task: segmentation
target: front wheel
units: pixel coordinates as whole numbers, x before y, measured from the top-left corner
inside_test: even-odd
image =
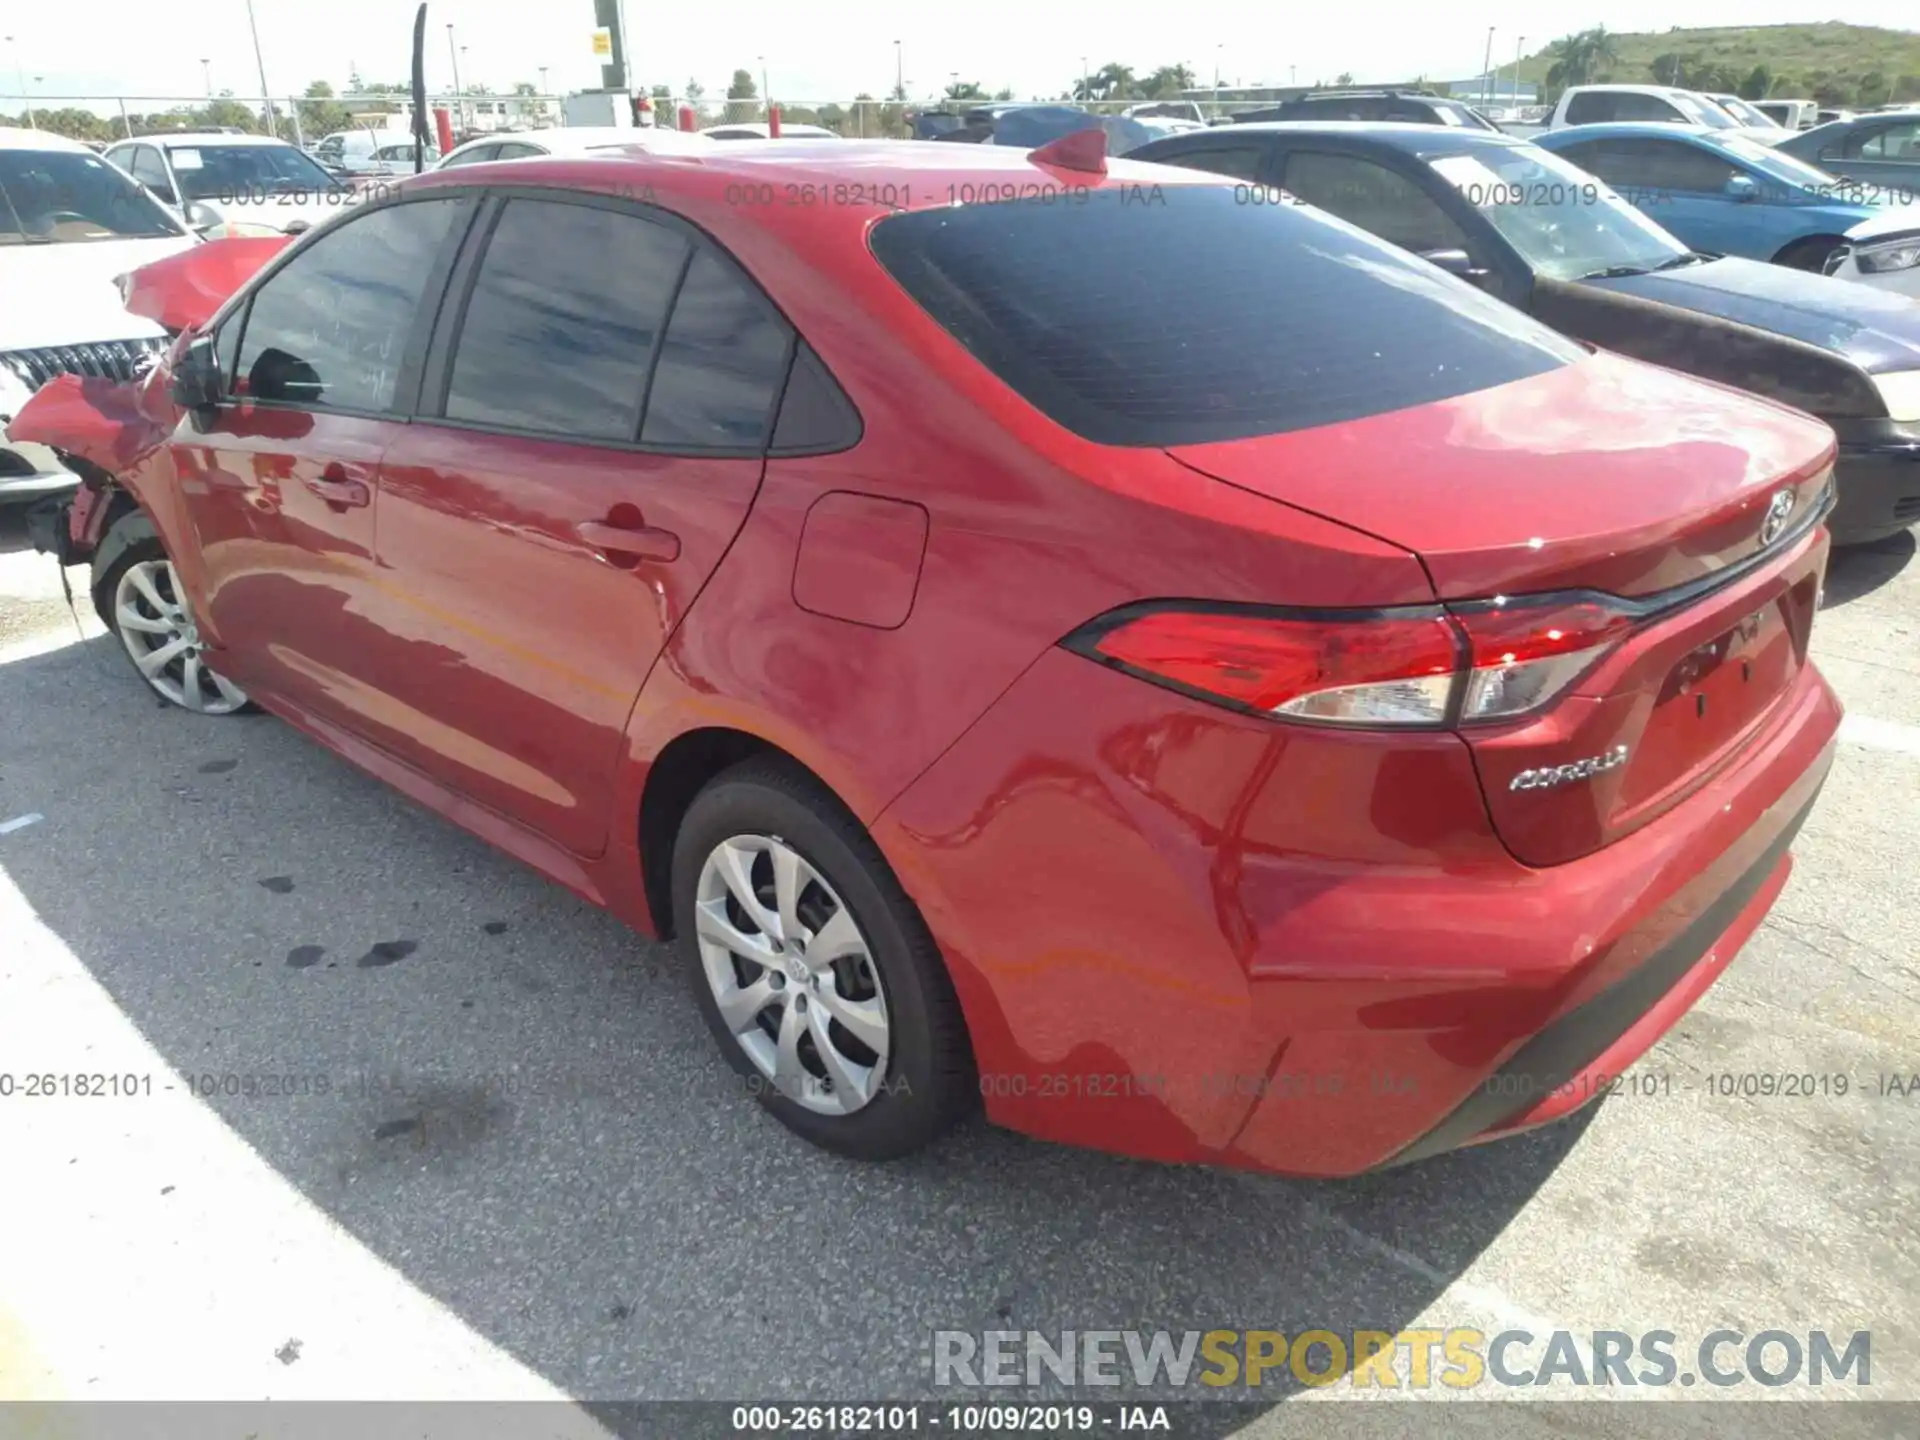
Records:
[[[167,703],[195,713],[225,717],[251,708],[245,692],[214,672],[203,660],[204,647],[184,591],[159,539],[148,535],[123,548],[95,580],[94,590],[101,614],[141,678]]]
[[[1814,236],[1797,241],[1783,249],[1774,259],[1774,263],[1823,275],[1830,258],[1846,247],[1846,240],[1836,236]]]
[[[969,1105],[977,1089],[965,1027],[946,970],[924,922],[865,830],[828,792],[794,766],[750,760],[718,776],[694,799],[675,841],[672,880],[675,933],[701,1010],[732,1069],[781,1123],[823,1148],[861,1159],[893,1159],[936,1139]]]

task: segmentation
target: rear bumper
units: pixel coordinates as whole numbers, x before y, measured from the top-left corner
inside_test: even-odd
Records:
[[[1867,433],[1842,432],[1836,467],[1837,505],[1827,524],[1837,544],[1857,543],[1885,536],[1920,521],[1920,427],[1870,421]]]
[[[1631,1064],[1713,982],[1764,915],[1786,878],[1786,850],[1830,768],[1841,707],[1809,664],[1741,754],[1702,789],[1633,833],[1583,858],[1543,869],[1519,864],[1493,834],[1465,743],[1449,734],[1388,738],[1278,725],[1217,710],[1056,651],[1046,656],[877,821],[873,830],[942,946],[970,1025],[989,1119],[1036,1136],[1165,1160],[1219,1163],[1276,1173],[1335,1178],[1407,1161],[1556,1118],[1600,1090],[1593,1077]]]
[[[1538,1032],[1438,1125],[1393,1158],[1392,1165],[1405,1164],[1474,1143],[1514,1134],[1562,1118],[1607,1092],[1722,974],[1776,900],[1792,869],[1789,847],[1811,809],[1810,800],[1743,875],[1678,935],[1632,973]]]

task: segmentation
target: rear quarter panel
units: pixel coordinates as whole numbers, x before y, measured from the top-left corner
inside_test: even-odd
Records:
[[[730,551],[648,679],[630,727],[626,786],[636,807],[651,760],[680,733],[713,725],[742,730],[780,746],[815,771],[864,822],[873,819],[1059,639],[1102,611],[1139,599],[1178,595],[1337,607],[1431,602],[1432,591],[1408,551],[1196,473],[1156,449],[1118,449],[1081,441],[1021,401],[916,306],[869,254],[865,232],[873,217],[837,210],[768,212],[715,197],[675,205],[721,240],[760,281],[839,380],[862,414],[864,438],[843,454],[771,460],[753,510]],[[796,557],[809,508],[831,490],[911,503],[928,513],[927,541],[910,614],[894,629],[858,624],[802,610],[792,596]]]

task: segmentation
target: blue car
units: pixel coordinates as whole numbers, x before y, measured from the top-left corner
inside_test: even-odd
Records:
[[[1601,179],[1687,245],[1699,251],[1772,262],[1818,273],[1842,250],[1848,230],[1889,210],[1883,192],[1836,176],[1772,147],[1729,133],[1670,123],[1620,123],[1579,126],[1545,132],[1530,139]]]

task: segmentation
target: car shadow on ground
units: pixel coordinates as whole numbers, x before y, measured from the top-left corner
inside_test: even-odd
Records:
[[[29,551],[31,547],[27,534],[26,517],[29,506],[14,504],[0,507],[0,555]]]
[[[266,717],[204,718],[159,707],[104,639],[0,665],[10,723],[0,734],[0,809],[46,814],[0,856],[25,898],[179,1074],[211,1079],[209,1103],[246,1144],[363,1244],[497,1345],[580,1399],[930,1397],[933,1330],[1238,1329],[1400,1332],[1505,1229],[1577,1143],[1584,1120],[1434,1162],[1342,1183],[1314,1184],[1140,1163],[1036,1143],[974,1122],[926,1155],[880,1167],[841,1161],[797,1142],[747,1100],[713,1048],[672,956]],[[227,1076],[306,1077],[295,1095],[225,1094]],[[1223,1409],[1182,1432],[1226,1434],[1248,1418]],[[1279,1371],[1244,1399],[1279,1401],[1300,1385]],[[944,1399],[1030,1400],[1055,1391],[983,1391]],[[1132,1389],[1076,1394],[1081,1401],[1143,1398]]]
[[[1872,593],[1893,580],[1913,561],[1916,551],[1916,535],[1911,529],[1872,543],[1833,550],[1830,557],[1821,609],[1839,608]]]

